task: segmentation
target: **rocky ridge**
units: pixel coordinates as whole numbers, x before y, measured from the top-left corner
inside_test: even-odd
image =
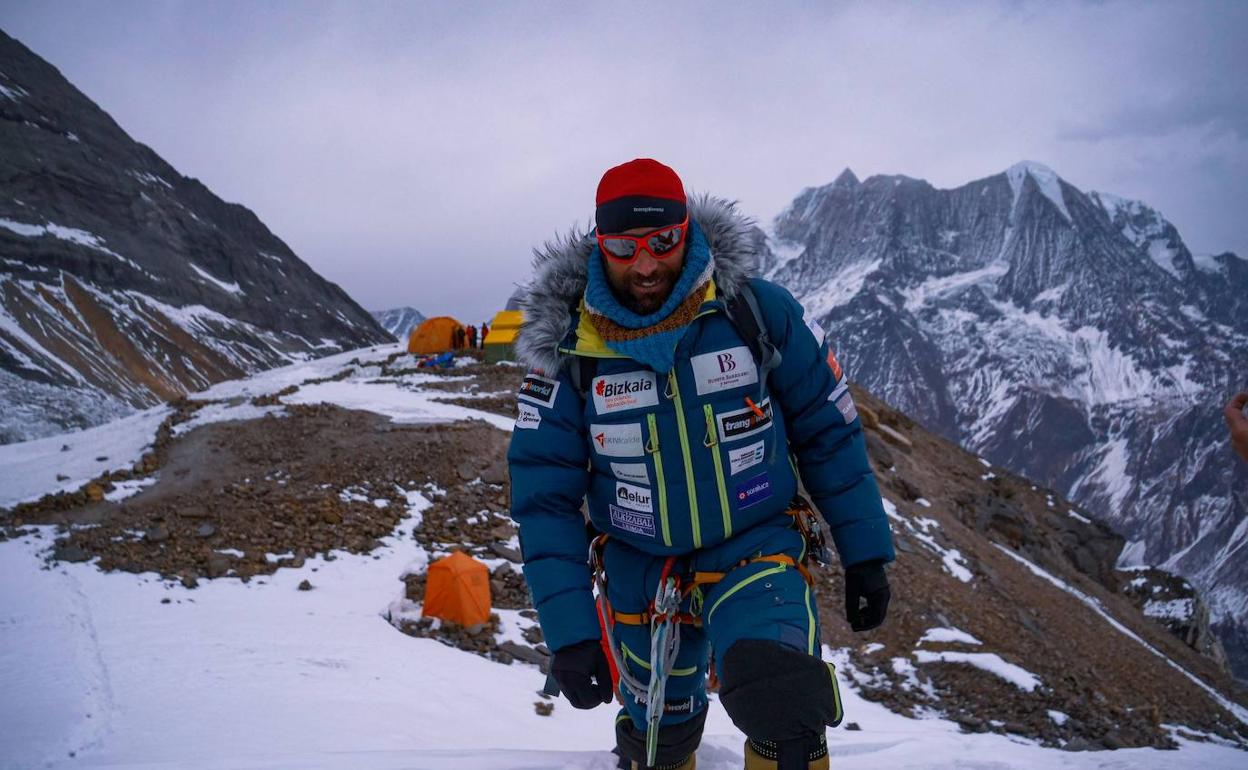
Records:
[[[338,287],[319,276],[244,206],[224,202],[198,181],[182,175],[150,149],[135,140],[51,65],[0,31],[0,401],[0,442],[8,443],[97,424],[207,386],[286,363],[388,341],[385,331]]]
[[[769,275],[791,289],[829,336],[846,369],[862,386],[946,438],[1076,500],[1090,517],[1105,520],[1128,539],[1123,566],[1155,565],[1187,577],[1206,597],[1212,618],[1236,672],[1248,676],[1248,636],[1241,625],[1248,612],[1248,562],[1237,556],[1248,541],[1248,470],[1228,450],[1220,410],[1248,367],[1248,262],[1232,254],[1193,256],[1172,224],[1150,206],[1103,193],[1083,192],[1040,164],[1021,163],[1004,172],[948,191],[902,175],[859,179],[848,169],[829,185],[804,190],[774,222],[768,260]]]
[[[396,341],[405,342],[414,328],[427,318],[421,313],[413,308],[406,306],[382,311],[370,311],[373,317]]]

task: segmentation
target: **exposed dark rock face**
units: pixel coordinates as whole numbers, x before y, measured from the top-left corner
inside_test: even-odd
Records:
[[[876,176],[861,182],[848,170],[829,186],[804,190],[775,221],[767,262],[770,276],[789,287],[828,334],[851,377],[937,432],[1000,464],[1062,491],[1128,538],[1123,562],[1154,564],[1184,575],[1207,595],[1214,623],[1240,676],[1248,676],[1248,636],[1237,626],[1248,613],[1248,561],[1234,556],[1248,541],[1248,469],[1229,452],[1219,410],[1248,373],[1248,262],[1232,254],[1193,256],[1172,224],[1143,203],[1077,189],[1040,164],[1021,163],[1002,173],[947,191],[904,176]]]
[[[0,398],[6,405],[0,420],[0,441],[9,442],[94,424],[216,382],[289,362],[390,340],[367,312],[304,263],[247,208],[222,201],[197,180],[184,177],[149,148],[133,140],[112,119],[48,63],[0,31]]]

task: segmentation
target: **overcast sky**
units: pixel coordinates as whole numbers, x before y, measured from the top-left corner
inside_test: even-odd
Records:
[[[1044,162],[1075,186],[1143,199],[1172,219],[1194,252],[1248,251],[1248,3],[934,3],[921,5],[740,3],[676,4],[568,3],[83,2],[3,0],[0,26],[48,60],[138,139],[225,199],[246,205],[313,267],[371,310],[404,305],[474,321],[493,313],[527,274],[532,245],[591,216],[596,183],[605,168],[637,156],[655,157],[678,169],[688,189],[730,196],[765,225],[805,186],[827,184],[847,165],[860,176],[901,173],[949,188],[1002,171],[1022,158]]]

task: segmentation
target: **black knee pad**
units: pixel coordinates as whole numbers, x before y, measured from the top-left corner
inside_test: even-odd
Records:
[[[700,712],[684,722],[660,726],[654,768],[679,765],[696,751],[701,739],[708,709],[703,708]],[[635,761],[642,767],[646,767],[647,752],[645,731],[636,728],[631,718],[623,718],[616,721],[616,753],[621,759],[620,767],[629,767],[628,763]]]
[[[818,658],[774,641],[756,640],[739,640],[728,649],[719,665],[721,685],[720,699],[733,722],[746,736],[755,741],[785,743],[814,740],[823,735],[827,726],[838,726],[843,716],[839,692],[831,668]]]

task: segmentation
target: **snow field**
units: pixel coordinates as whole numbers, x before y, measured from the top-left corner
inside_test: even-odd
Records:
[[[13,696],[0,700],[0,721],[23,740],[0,742],[0,766],[191,768],[370,768],[556,768],[604,770],[615,767],[610,748],[614,707],[579,712],[557,698],[552,716],[538,717],[533,707],[544,678],[534,666],[506,666],[427,640],[404,636],[386,621],[386,613],[403,594],[402,573],[424,569],[428,558],[410,535],[427,500],[413,491],[412,515],[371,555],[338,554],[244,584],[234,580],[206,581],[192,591],[148,575],[102,574],[89,564],[69,564],[43,571],[41,555],[53,532],[0,544],[0,678]],[[904,718],[858,696],[847,650],[822,649],[839,668],[847,721],[857,722],[862,731],[831,730],[828,737],[832,759],[891,768],[1111,768],[1242,767],[1243,753],[1226,747],[1186,742],[1179,753],[1144,750],[1075,754],[1046,750],[1018,737],[964,733],[947,720]],[[742,738],[713,698],[698,767],[708,770],[739,768]],[[517,619],[502,611],[505,635],[517,632]],[[315,586],[310,592],[295,589],[304,578]]]
[[[172,410],[162,406],[139,412],[113,422],[83,430],[0,447],[0,507],[10,507],[18,503],[35,500],[46,494],[62,491],[73,491],[104,472],[129,468],[152,446],[157,428]]]

